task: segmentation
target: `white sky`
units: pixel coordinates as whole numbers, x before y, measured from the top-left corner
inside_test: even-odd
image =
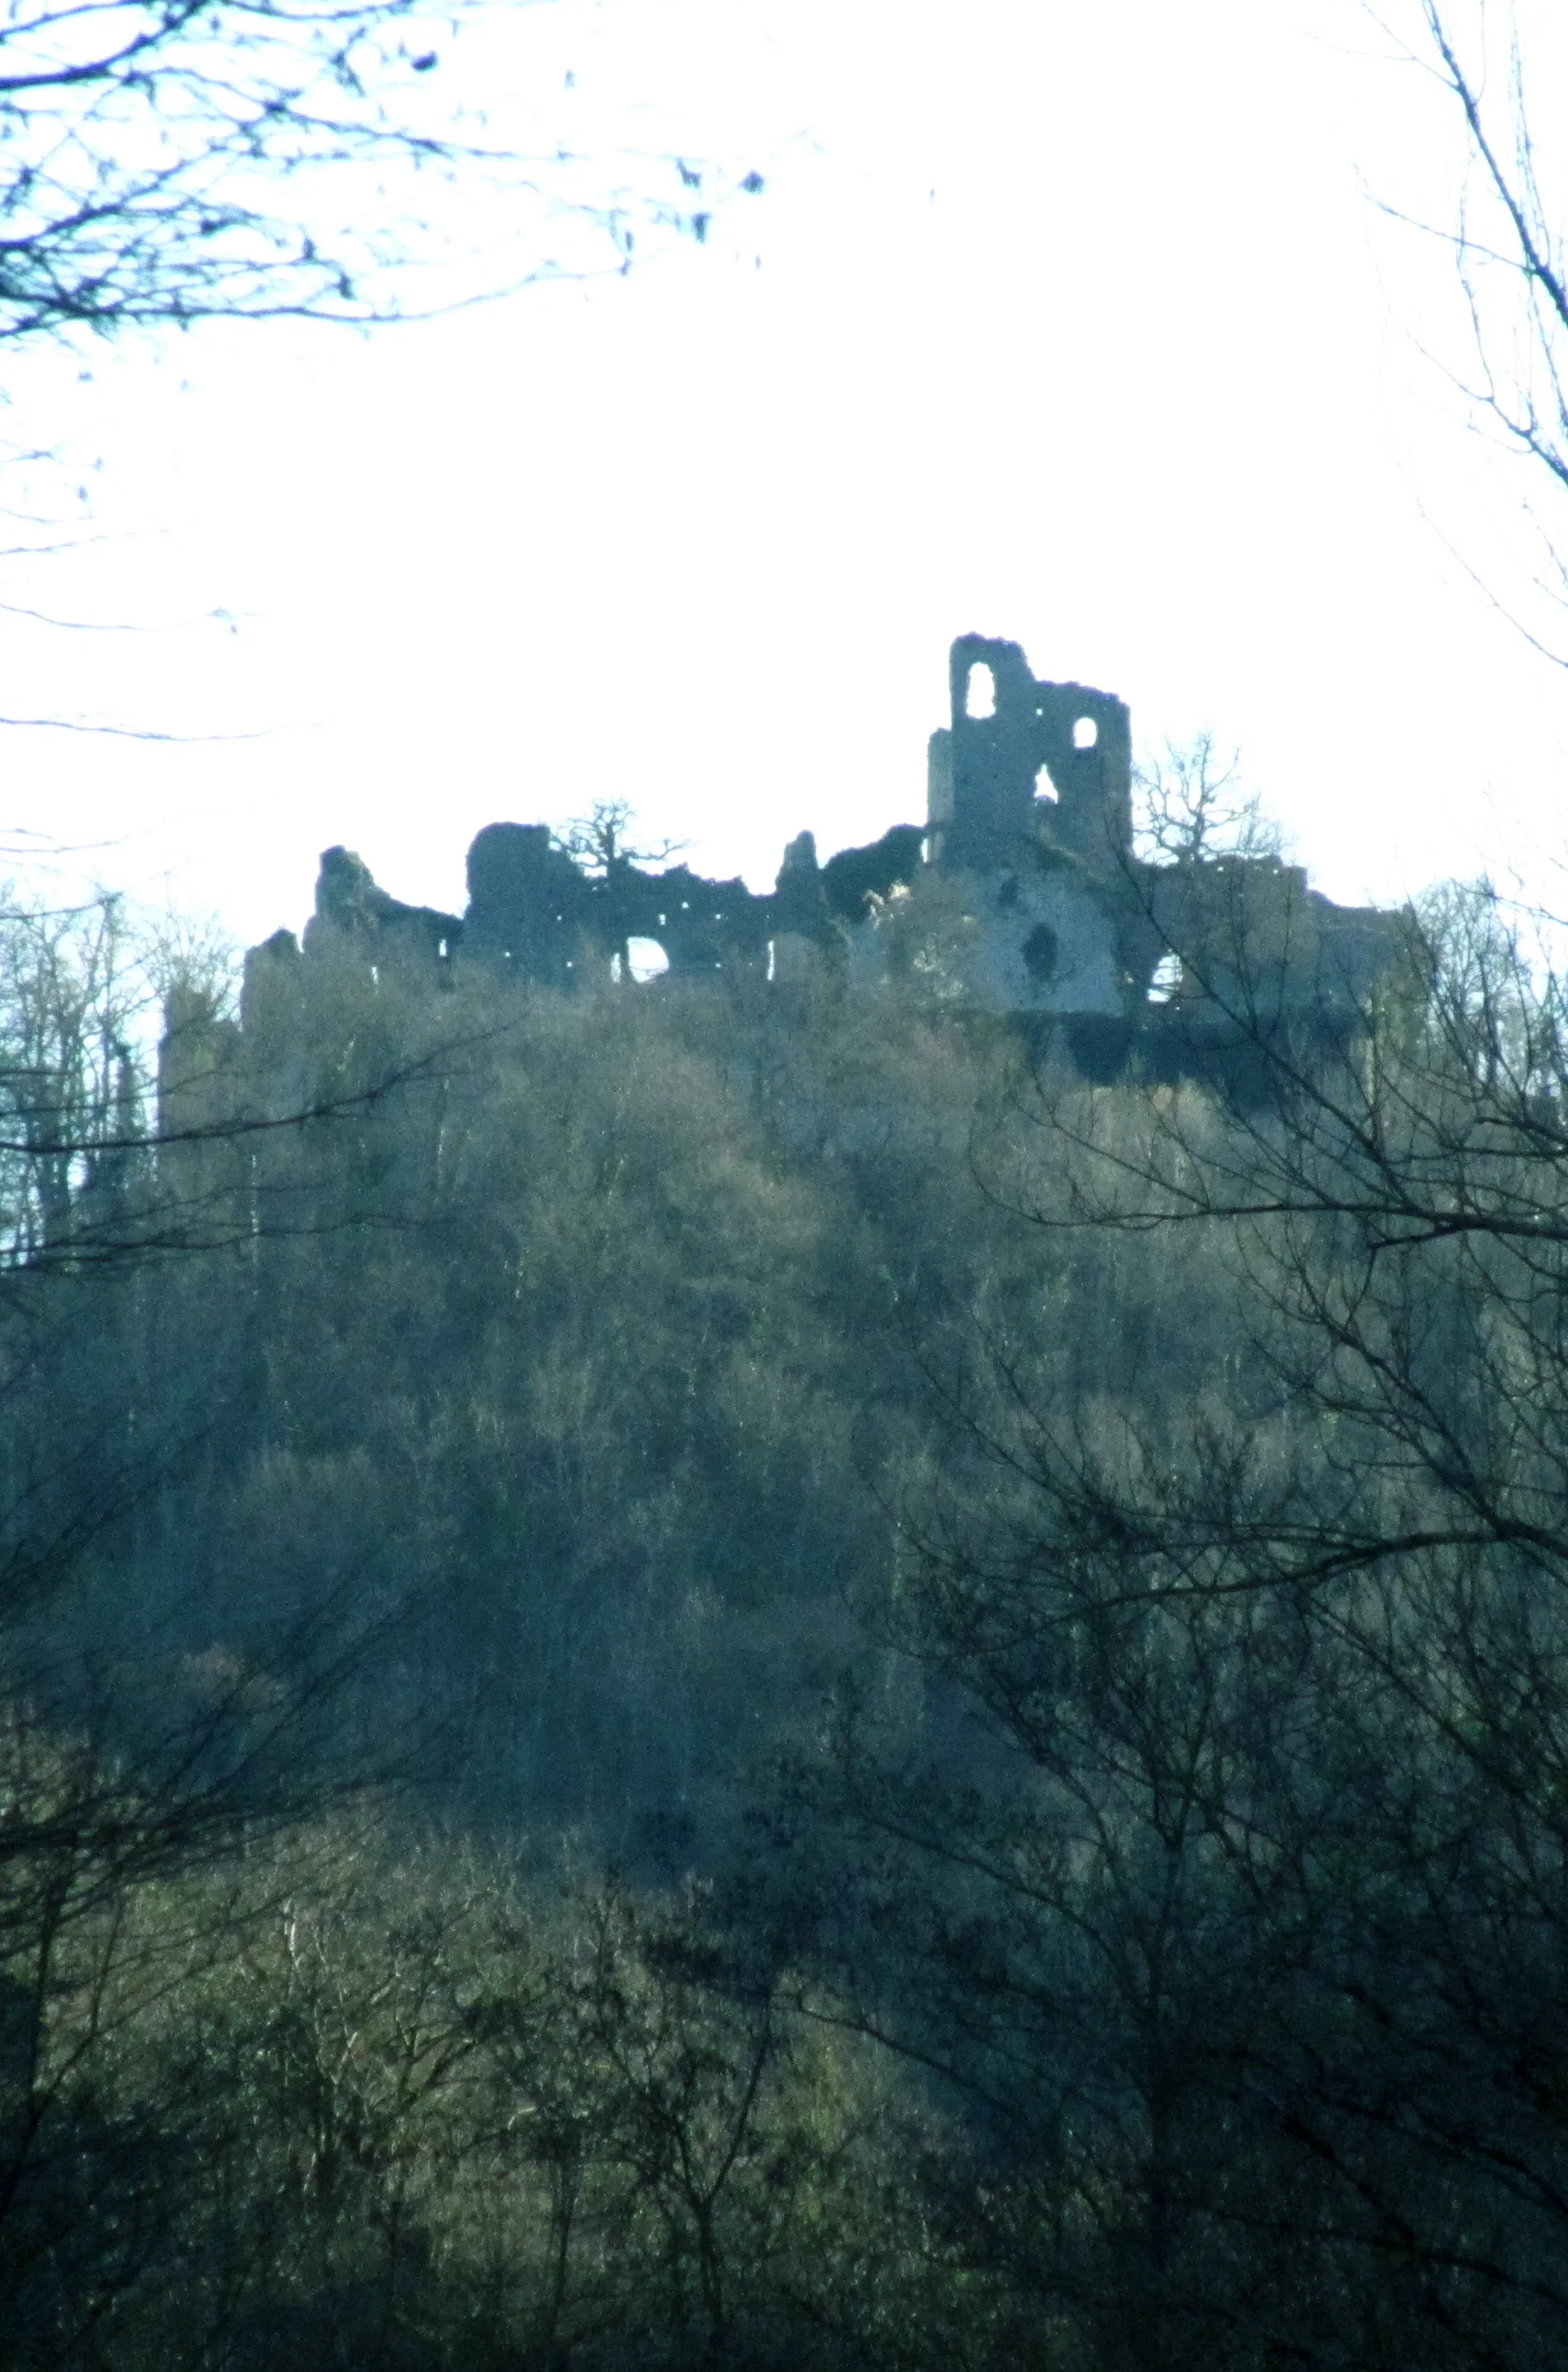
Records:
[[[59,632],[0,615],[0,708],[220,737],[177,746],[41,731],[0,733],[9,822],[69,844],[106,883],[221,914],[244,940],[304,918],[321,846],[346,841],[397,895],[460,908],[467,841],[489,820],[559,820],[620,795],[702,867],[770,886],[785,839],[809,825],[823,853],[923,815],[924,738],[944,717],[947,644],[971,628],[1021,640],[1037,672],[1120,692],[1144,742],[1213,725],[1332,895],[1391,899],[1442,875],[1556,858],[1568,764],[1568,682],[1485,604],[1444,541],[1487,567],[1516,498],[1410,334],[1443,346],[1453,322],[1443,258],[1380,220],[1359,182],[1441,220],[1454,198],[1455,130],[1415,73],[1388,66],[1353,0],[560,0],[496,35],[563,136],[703,152],[768,174],[765,195],[732,203],[707,248],[684,247],[621,279],[529,289],[503,303],[370,339],[297,328],[217,329],[75,362],[12,358],[10,433],[63,443],[91,497],[96,539],[75,557],[8,565],[0,599],[138,629]]]

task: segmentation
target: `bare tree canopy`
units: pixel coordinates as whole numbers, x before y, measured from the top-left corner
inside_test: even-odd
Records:
[[[1516,0],[1418,0],[1416,28],[1406,37],[1400,16],[1375,4],[1368,12],[1400,58],[1431,76],[1458,124],[1460,168],[1457,207],[1450,220],[1433,222],[1383,200],[1386,214],[1439,238],[1452,251],[1457,269],[1467,358],[1444,364],[1477,424],[1528,472],[1525,509],[1531,532],[1527,567],[1551,614],[1568,605],[1568,530],[1557,508],[1568,493],[1568,189],[1562,178],[1561,134],[1546,116],[1563,67],[1559,12]],[[1560,627],[1539,623],[1532,596],[1504,605],[1534,645],[1560,663],[1568,663]]]
[[[410,174],[432,191],[459,171],[491,176],[502,196],[534,206],[538,224],[587,223],[602,235],[606,262],[625,262],[639,217],[702,233],[707,222],[701,174],[670,162],[671,198],[585,189],[566,151],[525,157],[475,115],[441,98],[452,42],[482,12],[470,5],[436,19],[408,0],[15,0],[0,30],[0,341],[224,316],[377,320],[394,308],[386,274],[420,245],[421,212]],[[547,238],[529,255],[524,276],[553,270]]]

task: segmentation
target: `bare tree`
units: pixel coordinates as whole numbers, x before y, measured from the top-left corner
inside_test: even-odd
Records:
[[[587,816],[568,820],[553,837],[556,846],[585,867],[591,877],[603,884],[608,936],[618,982],[628,988],[633,980],[630,938],[635,934],[636,914],[628,913],[628,882],[633,866],[664,864],[685,844],[673,839],[660,839],[646,846],[633,845],[628,835],[636,812],[627,799],[597,800]]]
[[[982,1285],[965,1313],[930,1313],[919,1348],[947,1442],[893,1488],[902,1566],[880,1630],[905,1679],[842,1709],[821,1749],[798,1758],[784,1796],[798,1956],[824,1971],[818,2014],[848,2016],[959,2088],[981,2139],[981,2164],[952,2204],[978,2263],[1003,2264],[1096,2364],[1529,2366],[1562,2362],[1568,2142],[1559,2019],[1568,1859],[1568,1225],[1562,985],[1493,899],[1480,891],[1433,901],[1337,1052],[1259,1032],[1248,1092],[1033,1078],[976,1158],[998,1202],[1039,1231],[1028,1292]]]
[[[577,160],[562,148],[532,156],[438,96],[471,6],[431,13],[406,0],[20,0],[0,34],[0,341],[220,317],[376,320],[397,308],[389,273],[419,239],[417,186],[387,176],[488,174],[497,201],[531,207],[536,250],[520,268],[527,276],[562,268],[552,244],[567,217],[598,229],[606,262],[624,264],[639,227],[654,221],[703,232],[714,203],[696,170],[669,160],[640,189],[634,179],[585,194]]]
[[[1562,506],[1568,496],[1568,250],[1558,127],[1539,128],[1562,67],[1546,48],[1556,37],[1550,11],[1517,6],[1515,0],[1415,0],[1420,32],[1407,39],[1394,15],[1369,0],[1368,12],[1397,56],[1430,76],[1458,120],[1464,170],[1457,217],[1446,225],[1419,219],[1383,201],[1385,214],[1441,240],[1452,251],[1469,351],[1469,364],[1443,364],[1476,421],[1527,472],[1525,512],[1534,530],[1534,587],[1554,610],[1568,605],[1568,523]],[[1568,664],[1568,645],[1509,608],[1532,644],[1561,664]]]
[[[1154,863],[1191,864],[1220,855],[1279,855],[1283,843],[1281,830],[1264,812],[1260,795],[1244,783],[1239,750],[1222,751],[1212,730],[1205,727],[1187,742],[1168,738],[1159,750],[1144,756],[1133,771],[1138,853]]]

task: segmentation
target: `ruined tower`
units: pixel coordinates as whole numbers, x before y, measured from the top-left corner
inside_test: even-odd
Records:
[[[933,861],[985,872],[1016,862],[1020,846],[1044,829],[1058,845],[1103,873],[1126,865],[1132,850],[1132,756],[1129,710],[1115,695],[1081,686],[1037,681],[1019,645],[970,633],[954,641],[949,658],[951,723],[931,736],[928,764],[928,817]]]

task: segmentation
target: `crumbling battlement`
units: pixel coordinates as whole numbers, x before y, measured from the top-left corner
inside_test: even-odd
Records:
[[[623,858],[591,870],[560,847],[545,825],[499,822],[481,830],[466,860],[470,898],[463,916],[402,903],[379,888],[359,856],[338,845],[322,853],[313,913],[299,945],[289,932],[277,933],[248,956],[241,1026],[258,1001],[276,1005],[276,983],[295,963],[356,953],[363,963],[438,974],[471,963],[523,983],[566,992],[612,966],[632,940],[652,941],[662,950],[671,980],[703,979],[730,968],[768,971],[774,940],[788,936],[824,947],[864,919],[868,900],[914,882],[921,867],[924,835],[917,825],[895,826],[874,844],[843,851],[820,866],[809,831],[789,844],[773,893],[753,893],[741,879],[710,880],[681,865],[653,870]]]

